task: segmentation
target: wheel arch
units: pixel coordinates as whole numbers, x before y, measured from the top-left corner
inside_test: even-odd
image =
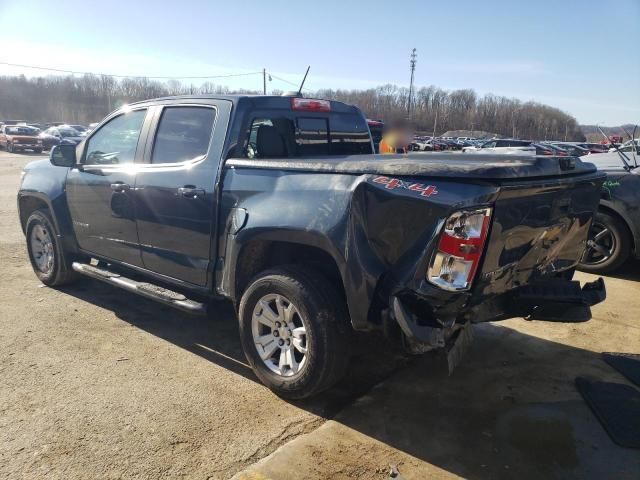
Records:
[[[77,251],[77,245],[66,203],[63,196],[53,201],[45,194],[41,192],[28,192],[20,191],[17,198],[19,219],[23,233],[26,233],[26,224],[28,219],[35,210],[42,209],[47,211],[56,230],[57,236],[61,241],[65,249],[73,252]]]
[[[336,252],[325,246],[326,240],[319,235],[312,232],[271,232],[267,235],[253,235],[249,238],[237,239],[232,245],[228,245],[224,277],[225,294],[237,303],[250,282],[259,272],[272,268],[285,265],[307,265],[318,271],[335,285],[347,305],[347,299],[341,265],[344,266]]]

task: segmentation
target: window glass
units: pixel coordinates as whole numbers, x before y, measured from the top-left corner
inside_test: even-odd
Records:
[[[249,127],[248,140],[243,154],[250,158],[268,158],[301,157],[334,155],[365,154],[373,153],[368,127],[364,119],[357,115],[331,114],[327,116],[297,116],[261,117],[253,119]]]
[[[490,141],[492,142],[488,142],[484,144],[483,144],[481,148],[494,148],[496,146],[496,142],[494,141]]]
[[[331,147],[331,155],[367,154],[372,153],[371,142],[367,125],[365,120],[360,117],[353,115],[333,115],[330,119]]]
[[[120,164],[133,163],[139,136],[146,114],[146,110],[137,110],[119,116],[111,120],[101,128],[89,139],[87,144],[85,164],[90,165],[95,164],[99,165],[106,164]]]
[[[327,118],[298,118],[297,121],[298,128],[296,134],[296,143],[298,147],[298,154],[301,156],[329,155],[329,140],[328,123]]]
[[[215,116],[215,109],[206,107],[166,107],[163,111],[156,135],[151,161],[153,163],[176,163],[203,157],[207,153],[212,133]]]

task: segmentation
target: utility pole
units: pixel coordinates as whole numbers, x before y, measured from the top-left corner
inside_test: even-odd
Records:
[[[263,68],[263,94],[265,95],[267,94],[266,79],[266,68]]]
[[[436,107],[435,114],[433,130],[432,140],[435,139],[436,135],[436,130],[438,115],[438,107]]]
[[[413,92],[414,84],[414,75],[417,58],[416,48],[413,48],[410,57],[410,73],[411,71],[410,84],[409,95],[407,109],[407,113],[410,120],[411,114],[411,109]]]

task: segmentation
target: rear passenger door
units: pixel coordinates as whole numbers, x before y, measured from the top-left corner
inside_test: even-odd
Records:
[[[211,239],[215,238],[216,184],[231,104],[225,101],[218,101],[213,104],[176,104],[157,107],[151,133],[146,145],[144,164],[139,168],[136,180],[136,216],[142,259],[145,268],[159,274],[184,282],[200,286],[206,286],[215,262]]]

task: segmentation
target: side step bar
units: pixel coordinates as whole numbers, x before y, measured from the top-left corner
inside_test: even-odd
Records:
[[[79,273],[115,286],[137,294],[184,311],[193,314],[206,314],[206,304],[189,299],[180,293],[152,284],[144,282],[139,282],[125,277],[119,274],[93,265],[77,262],[73,262],[72,265],[73,270]]]

